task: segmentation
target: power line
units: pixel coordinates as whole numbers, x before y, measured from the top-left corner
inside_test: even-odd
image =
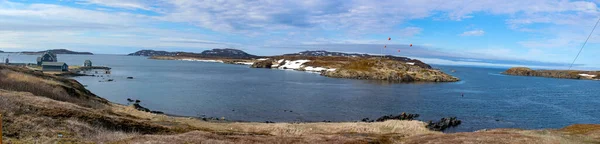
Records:
[[[574,63],[577,59],[584,47],[593,33],[597,26],[600,21],[600,18],[599,18],[592,30],[583,44],[575,58],[571,64],[568,70],[572,70],[571,69]]]

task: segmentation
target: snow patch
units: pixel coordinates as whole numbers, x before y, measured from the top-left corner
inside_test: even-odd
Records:
[[[591,77],[592,78],[597,76],[597,75],[583,74],[577,74],[580,76],[587,77]]]
[[[259,58],[261,59],[256,59],[259,61],[268,60],[268,58]]]
[[[305,69],[303,70],[308,71],[321,72],[329,69],[321,67],[317,67],[307,66],[303,68]]]
[[[194,59],[181,59],[179,60],[186,61],[190,61],[205,62],[214,62],[223,63],[223,61],[219,60],[208,60]]]
[[[293,69],[295,70],[300,69],[301,66],[305,63],[311,61],[309,60],[298,60],[292,61],[286,60],[286,63],[285,64],[278,67],[280,69]],[[281,59],[280,61],[282,61]]]
[[[236,62],[236,64],[247,65],[252,65],[255,63],[251,62]]]
[[[416,64],[413,62],[406,62],[406,64],[412,65]]]

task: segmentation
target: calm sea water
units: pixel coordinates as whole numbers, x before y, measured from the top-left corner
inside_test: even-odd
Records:
[[[59,55],[59,60],[74,65],[82,65],[85,59],[90,59],[96,65],[113,67],[111,77],[115,82],[99,82],[106,77],[79,77],[75,78],[96,94],[114,102],[125,104],[127,98],[140,99],[143,106],[175,115],[224,117],[233,120],[265,122],[266,120],[279,122],[302,121],[356,121],[366,117],[375,118],[384,115],[405,112],[421,114],[420,120],[437,120],[442,117],[457,116],[464,123],[448,132],[467,131],[495,128],[522,128],[527,129],[558,128],[577,123],[598,123],[600,119],[600,81],[575,80],[532,77],[508,76],[499,74],[505,69],[464,67],[434,66],[447,72],[453,69],[457,71],[451,74],[462,79],[460,82],[448,83],[394,84],[370,81],[329,78],[311,73],[295,71],[263,69],[252,69],[247,66],[200,62],[152,60],[141,57],[110,55]],[[36,56],[21,55],[11,56],[12,62],[34,62]],[[126,79],[129,75],[135,79]],[[4,58],[7,54],[0,54]]]

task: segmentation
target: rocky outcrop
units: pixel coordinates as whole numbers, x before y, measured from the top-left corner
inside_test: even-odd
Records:
[[[446,129],[451,127],[455,127],[461,124],[461,120],[459,120],[455,117],[448,117],[446,118],[441,118],[441,120],[436,122],[429,121],[426,127],[430,129],[431,130],[438,131],[442,131]]]
[[[252,68],[272,68],[273,63],[275,63],[275,61],[271,59],[267,59],[267,60],[258,61],[252,64],[251,67]]]
[[[508,75],[527,76],[546,77],[553,78],[557,78],[576,79],[598,79],[597,75],[600,75],[600,71],[589,71],[567,70],[535,70],[525,67],[513,67],[502,73]]]
[[[360,121],[365,122],[383,122],[389,120],[412,120],[420,116],[418,115],[420,114],[409,114],[402,112],[404,113],[402,113],[398,115],[388,115],[382,116],[378,118],[375,120],[371,120],[368,118],[364,118]]]
[[[376,58],[371,58],[369,59],[365,59],[352,62],[334,71],[326,71],[321,74],[328,77],[341,78],[359,79],[370,80],[383,80],[395,82],[413,82],[417,81],[428,82],[454,82],[460,80],[439,70],[423,68],[419,66],[411,65],[404,62],[399,61]]]

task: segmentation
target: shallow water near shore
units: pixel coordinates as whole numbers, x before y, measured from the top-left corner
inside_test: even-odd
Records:
[[[357,121],[366,117],[373,119],[385,115],[404,112],[421,114],[420,121],[437,120],[442,117],[455,116],[462,120],[463,124],[446,132],[470,131],[495,128],[521,128],[525,129],[558,128],[577,123],[597,123],[600,119],[600,111],[596,110],[600,102],[600,83],[596,81],[514,76],[500,75],[505,69],[440,66],[433,66],[459,78],[463,81],[448,83],[428,83],[400,84],[372,81],[330,78],[311,73],[287,70],[253,69],[243,65],[185,61],[150,60],[144,57],[109,55],[59,55],[58,59],[72,65],[82,65],[84,60],[91,59],[94,65],[113,67],[111,77],[78,77],[74,78],[96,94],[113,102],[127,104],[126,98],[140,99],[143,106],[175,115],[221,117],[232,120],[265,122],[264,121],[286,122],[301,121]],[[10,56],[12,62],[23,62],[34,63],[37,55]],[[114,79],[114,82],[98,82],[106,79]],[[0,53],[3,58],[7,55]],[[455,73],[449,72],[456,69]]]

